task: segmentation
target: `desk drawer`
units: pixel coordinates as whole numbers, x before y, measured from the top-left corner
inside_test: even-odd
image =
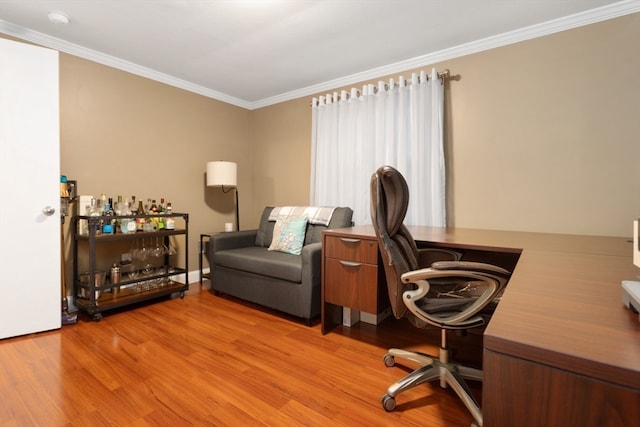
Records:
[[[325,260],[325,298],[326,302],[351,308],[369,313],[378,313],[378,269],[376,265],[373,265],[331,258]]]
[[[357,262],[377,265],[378,249],[376,240],[334,236],[326,236],[324,241],[325,247],[323,248],[325,252],[325,257]]]

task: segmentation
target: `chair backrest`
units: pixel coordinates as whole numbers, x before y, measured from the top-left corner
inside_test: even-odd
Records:
[[[409,285],[405,284],[401,281],[401,274],[419,268],[418,261],[418,251],[415,241],[407,228],[403,223],[409,202],[409,192],[407,184],[403,176],[394,168],[390,166],[382,166],[371,176],[371,215],[373,227],[376,234],[384,268],[391,307],[396,318],[404,317],[408,310],[402,299],[404,292]]]

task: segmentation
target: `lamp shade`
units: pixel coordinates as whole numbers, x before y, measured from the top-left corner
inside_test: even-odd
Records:
[[[207,163],[206,176],[207,186],[222,186],[237,187],[237,165],[235,162],[223,161],[213,161]]]

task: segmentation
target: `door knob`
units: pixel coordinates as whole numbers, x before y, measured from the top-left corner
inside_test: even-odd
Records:
[[[44,215],[49,216],[53,215],[55,212],[55,208],[54,208],[51,206],[45,206],[42,211]]]

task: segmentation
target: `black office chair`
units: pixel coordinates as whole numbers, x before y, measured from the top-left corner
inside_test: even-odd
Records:
[[[463,261],[460,254],[452,251],[437,249],[419,250],[407,227],[403,223],[409,200],[409,191],[404,177],[395,169],[389,166],[382,166],[371,177],[371,215],[383,263],[392,310],[396,318],[406,317],[417,327],[435,326],[441,329],[441,345],[438,357],[400,349],[390,349],[384,357],[384,364],[389,367],[394,365],[396,357],[418,363],[420,367],[388,388],[381,400],[385,410],[392,411],[396,405],[395,398],[399,393],[423,383],[438,380],[443,388],[450,387],[454,390],[471,413],[477,424],[482,425],[481,408],[464,379],[482,381],[482,371],[450,361],[447,334],[447,330],[464,330],[482,326],[495,307],[495,299],[501,295],[510,274],[508,270],[491,264]]]

